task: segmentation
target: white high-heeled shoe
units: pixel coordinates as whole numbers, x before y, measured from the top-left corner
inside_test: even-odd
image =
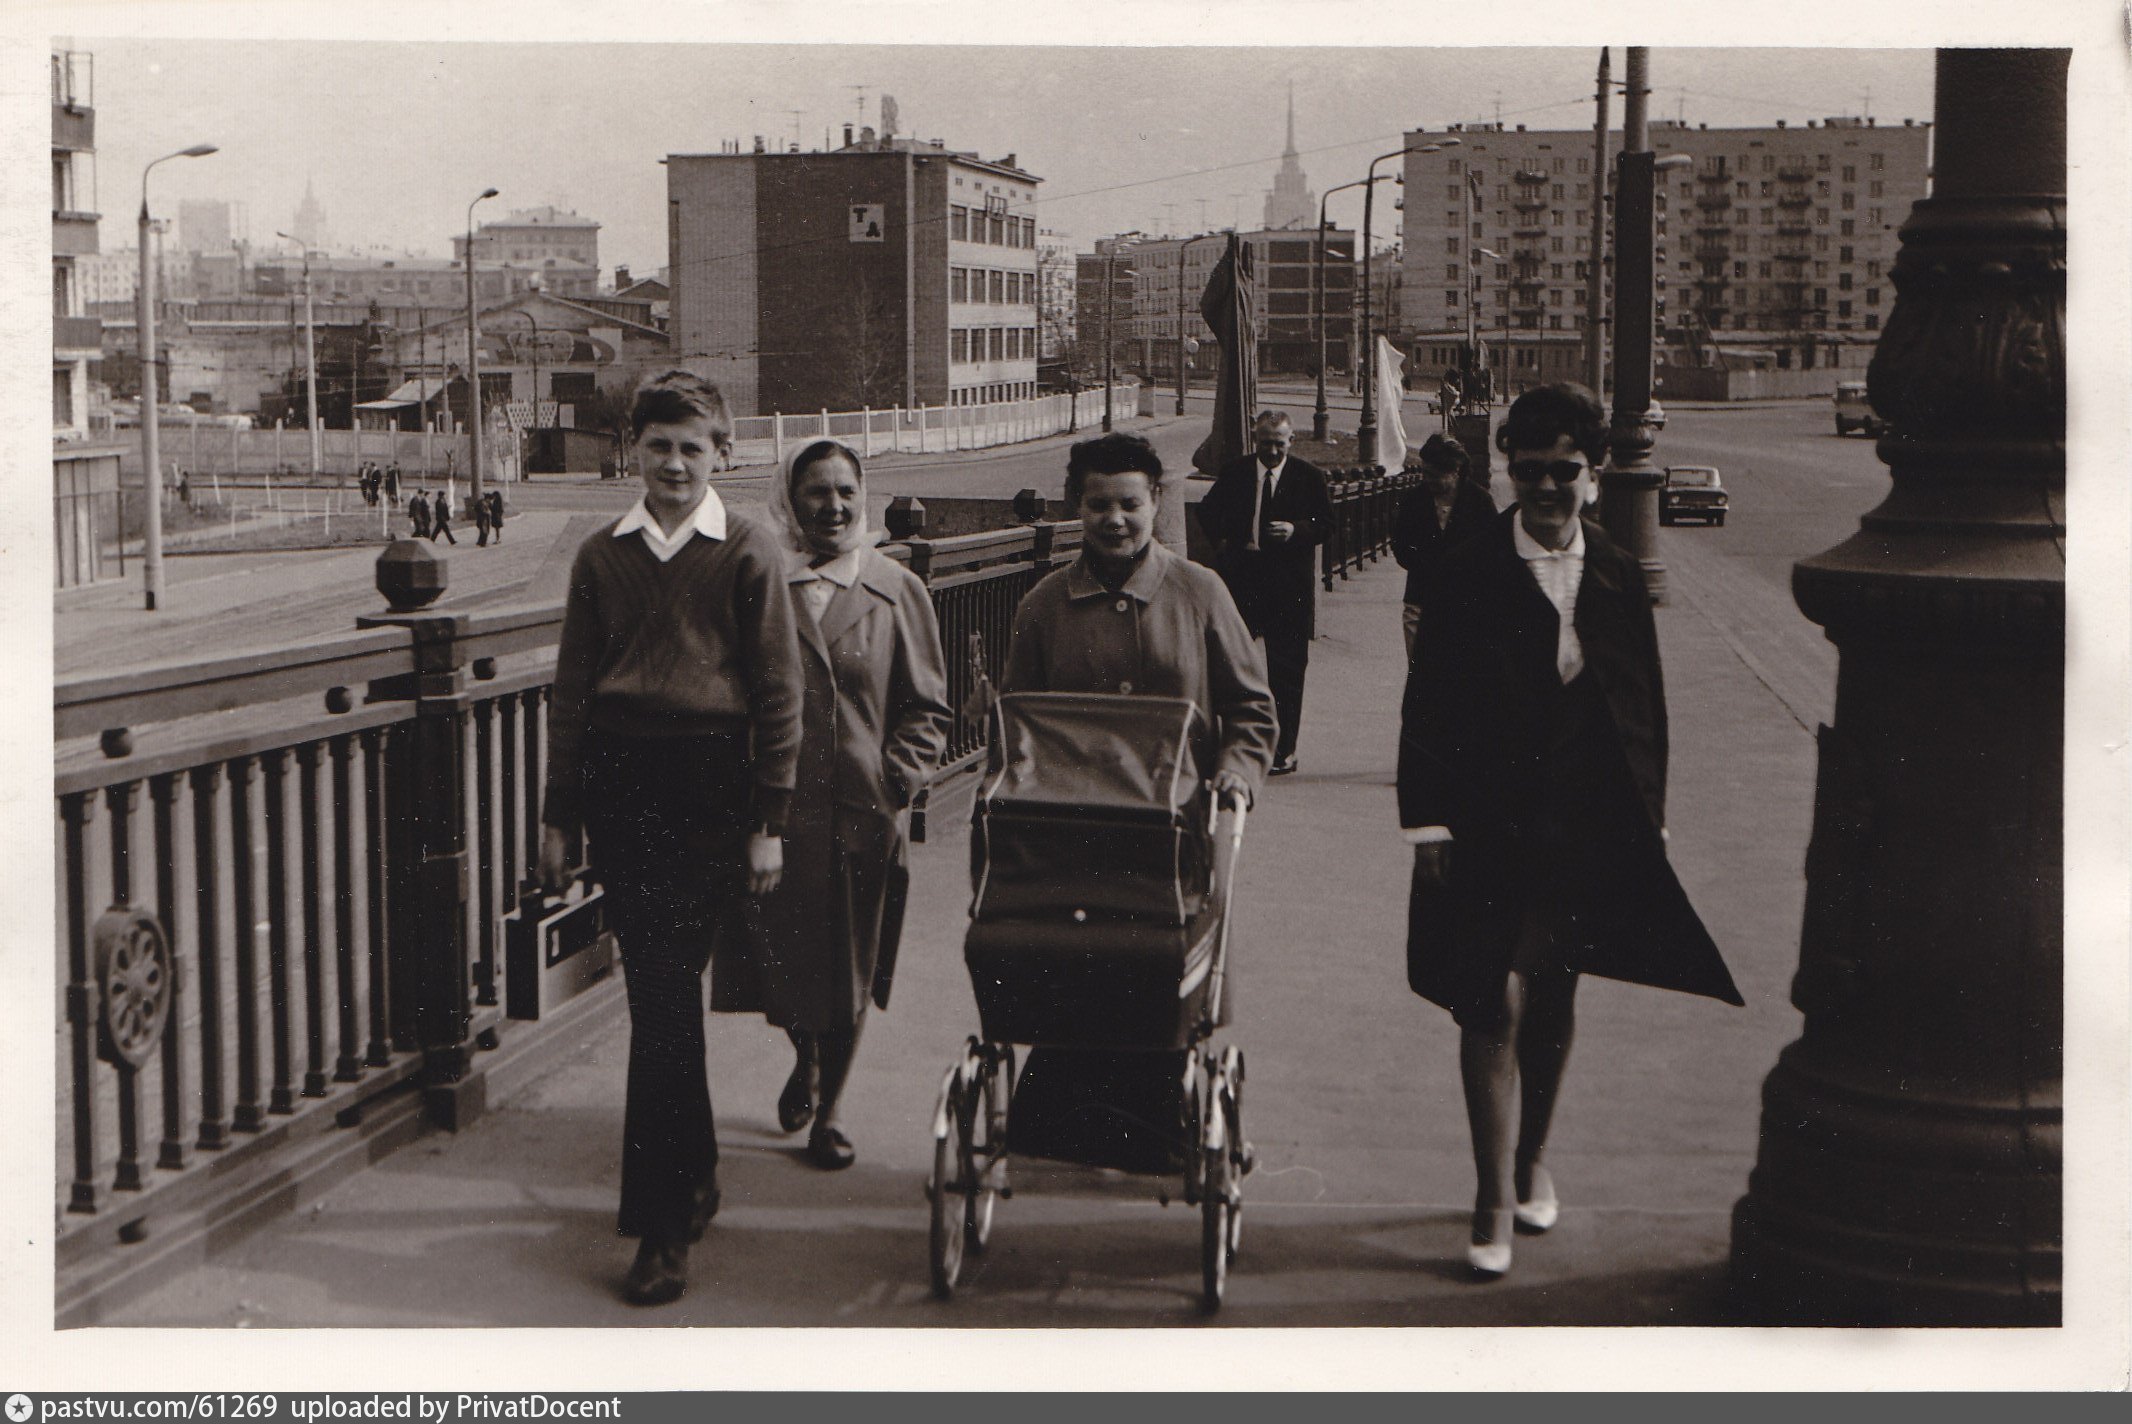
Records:
[[[1483,1213],[1476,1212],[1475,1239],[1469,1240],[1467,1255],[1469,1266],[1478,1275],[1492,1280],[1506,1274],[1512,1263],[1512,1223],[1513,1211],[1495,1211],[1493,1215],[1493,1239],[1481,1240],[1476,1237],[1479,1230],[1478,1219]]]
[[[1543,1234],[1556,1224],[1559,1216],[1559,1202],[1551,1176],[1543,1166],[1532,1169],[1539,1179],[1534,1185],[1543,1189],[1529,1199],[1520,1201],[1515,1208],[1514,1215],[1517,1228],[1532,1234]]]

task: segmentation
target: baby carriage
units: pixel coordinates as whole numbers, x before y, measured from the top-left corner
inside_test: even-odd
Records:
[[[964,948],[982,1028],[946,1073],[934,1120],[930,1247],[932,1287],[942,1299],[952,1295],[965,1255],[987,1246],[996,1199],[1010,1195],[1010,1152],[1141,1176],[1182,1176],[1182,1201],[1201,1209],[1203,1305],[1218,1309],[1241,1231],[1241,1181],[1251,1162],[1241,1123],[1243,1052],[1211,1041],[1224,1021],[1230,895],[1245,822],[1244,807],[1218,807],[1193,750],[1204,721],[1190,700],[1104,694],[1017,693],[995,704],[990,767],[977,796],[972,833],[973,917]],[[1018,1078],[1016,1045],[1032,1048]]]

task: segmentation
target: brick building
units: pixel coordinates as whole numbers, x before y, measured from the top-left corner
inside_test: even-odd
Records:
[[[930,141],[847,131],[845,146],[825,152],[731,152],[668,155],[671,328],[676,359],[720,382],[737,414],[979,403],[1036,394],[1038,246],[1034,207],[1039,179],[1017,167],[1013,154],[995,162]]]
[[[1123,334],[1137,368],[1157,374],[1175,372],[1181,295],[1184,339],[1200,343],[1187,362],[1194,372],[1212,371],[1219,360],[1212,333],[1198,312],[1208,278],[1227,250],[1225,231],[1186,238],[1139,239],[1132,248],[1134,281],[1131,322]],[[1319,250],[1308,230],[1262,230],[1239,234],[1252,253],[1255,281],[1252,314],[1260,373],[1312,373],[1316,362],[1314,284]],[[1352,359],[1356,294],[1355,233],[1345,229],[1326,230],[1323,267],[1325,338],[1329,370],[1348,371]]]

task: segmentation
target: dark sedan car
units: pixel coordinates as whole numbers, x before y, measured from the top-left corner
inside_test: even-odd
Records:
[[[1659,521],[1661,525],[1673,525],[1683,521],[1695,521],[1722,527],[1726,521],[1730,498],[1724,490],[1718,469],[1710,466],[1684,465],[1667,467],[1665,484],[1660,492]]]

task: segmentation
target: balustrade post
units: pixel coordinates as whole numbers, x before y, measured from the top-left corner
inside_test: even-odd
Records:
[[[467,829],[463,815],[468,777],[463,731],[471,700],[463,651],[465,616],[451,613],[398,612],[358,618],[358,627],[406,627],[412,642],[413,674],[371,685],[371,696],[412,700],[416,716],[393,730],[386,757],[388,975],[395,1007],[396,1039],[410,1031],[424,1058],[425,1100],[433,1120],[450,1130],[462,1126],[482,1109],[479,1079],[468,1079],[475,1046],[472,1032],[473,1002],[467,935],[467,909],[471,891]]]

